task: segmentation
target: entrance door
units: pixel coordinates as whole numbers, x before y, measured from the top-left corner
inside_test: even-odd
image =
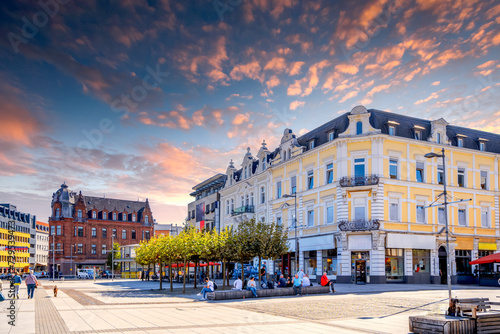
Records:
[[[366,283],[366,261],[364,260],[356,260],[356,283],[360,282],[361,283]]]
[[[439,249],[439,265],[440,273],[439,271],[440,277],[440,283],[443,284],[447,284],[447,254],[446,250],[442,245]]]

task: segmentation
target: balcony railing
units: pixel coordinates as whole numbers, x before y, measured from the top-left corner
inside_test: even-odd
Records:
[[[342,177],[339,181],[340,186],[343,187],[349,187],[362,186],[375,185],[379,183],[379,175],[375,175],[371,174],[373,175],[360,176],[350,177]]]
[[[87,222],[87,218],[81,217],[77,217],[73,219],[75,220],[73,221],[78,222]]]
[[[341,231],[361,231],[378,230],[380,227],[380,223],[378,219],[373,219],[375,220],[359,220],[349,221],[343,220],[339,222],[338,226]]]
[[[231,215],[233,216],[240,215],[246,213],[254,213],[254,206],[252,205],[246,205],[232,210]]]

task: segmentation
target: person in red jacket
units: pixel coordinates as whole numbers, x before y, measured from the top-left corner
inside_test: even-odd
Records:
[[[324,272],[322,277],[321,278],[321,286],[329,286],[330,288],[330,293],[333,293],[335,291],[334,288],[333,284],[333,280],[329,280],[326,272]]]

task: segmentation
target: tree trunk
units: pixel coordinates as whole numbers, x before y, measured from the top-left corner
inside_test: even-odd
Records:
[[[197,287],[197,274],[198,264],[198,260],[195,261],[194,274],[194,289],[198,288]]]
[[[162,264],[160,261],[159,267],[160,265],[159,272],[160,286],[160,290],[162,290]]]
[[[225,281],[226,277],[225,268],[225,262],[224,260],[220,261],[222,262],[222,277],[223,281],[222,290],[225,290]]]
[[[226,277],[227,281],[227,285],[229,288],[229,272],[228,270],[230,261],[227,261],[226,267],[227,269],[228,275]]]
[[[173,261],[169,260],[169,273],[170,289],[171,293],[173,290],[173,283],[172,266],[172,262]]]
[[[259,289],[261,286],[261,277],[262,279],[261,275],[260,270],[261,272],[261,258],[259,255],[258,260],[258,267],[259,283]]]
[[[185,259],[184,262],[184,268],[183,273],[184,271],[183,280],[183,293],[185,293],[186,279],[186,269],[187,263]]]

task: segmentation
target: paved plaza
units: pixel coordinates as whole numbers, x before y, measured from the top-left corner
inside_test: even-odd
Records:
[[[190,283],[186,294],[182,294],[182,285],[175,284],[174,291],[170,293],[168,284],[164,284],[164,291],[158,291],[159,283],[120,279],[113,281],[109,280],[56,282],[59,289],[58,297],[54,299],[52,290],[54,283],[49,280],[42,280],[42,286],[36,290],[34,299],[28,300],[25,285],[21,290],[21,300],[16,300],[15,327],[8,325],[8,299],[0,304],[0,334],[9,333],[48,333],[229,333],[408,333],[408,316],[444,312],[447,300],[446,286],[434,285],[361,285],[335,284],[336,293],[327,295],[293,296],[223,301],[201,301]],[[469,286],[453,286],[453,296],[464,297],[488,297],[492,300],[500,301],[500,290],[496,288]]]

